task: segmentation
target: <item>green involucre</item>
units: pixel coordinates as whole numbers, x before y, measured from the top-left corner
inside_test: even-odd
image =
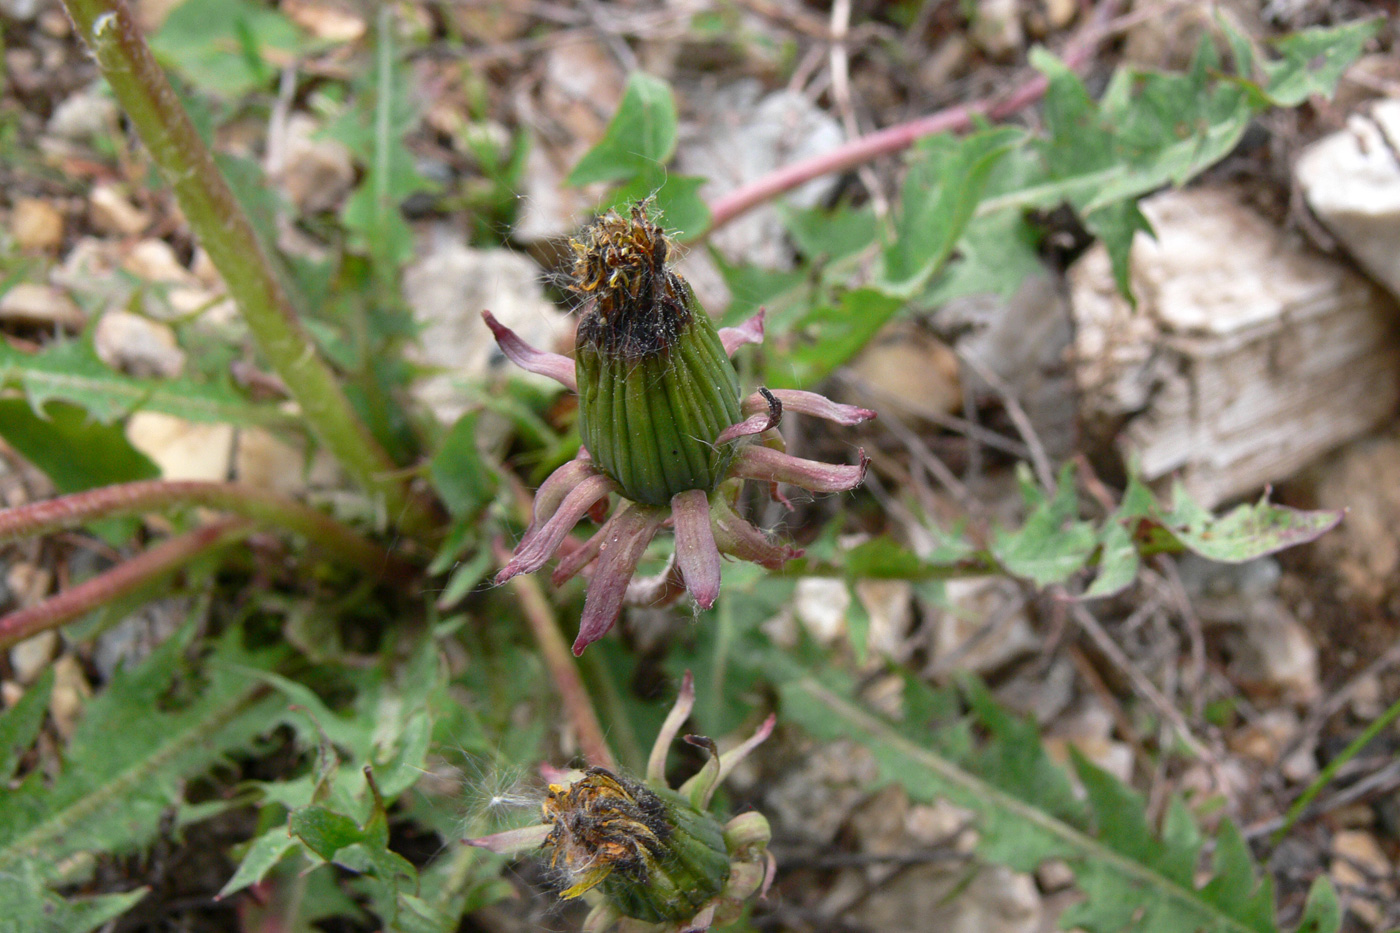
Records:
[[[596,464],[618,483],[625,497],[647,505],[666,506],[675,494],[693,489],[714,490],[725,476],[733,456],[732,445],[715,446],[718,434],[741,419],[738,377],[708,316],[696,307],[671,344],[641,357],[608,353],[586,341],[579,341],[576,366],[580,398],[580,434]]]
[[[689,920],[722,891],[730,873],[730,857],[724,842],[723,829],[714,818],[693,808],[688,801],[672,790],[652,787],[652,791],[663,800],[671,833],[664,843],[664,854],[649,865],[645,879],[633,878],[616,871],[599,885],[605,896],[624,916],[650,923]]]

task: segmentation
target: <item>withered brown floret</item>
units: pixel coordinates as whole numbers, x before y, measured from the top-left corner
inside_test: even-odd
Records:
[[[645,884],[649,867],[660,854],[671,832],[663,803],[657,794],[640,783],[596,767],[588,770],[583,778],[569,786],[551,785],[542,807],[544,821],[552,827],[544,845],[551,850],[550,866],[572,884],[566,893],[581,893],[614,871]]]
[[[667,266],[675,247],[660,226],[651,221],[641,206],[634,206],[627,218],[612,211],[593,222],[570,244],[575,254],[569,289],[585,298],[577,338],[601,351],[631,359],[652,356],[670,351],[693,313],[693,298],[688,284]]]

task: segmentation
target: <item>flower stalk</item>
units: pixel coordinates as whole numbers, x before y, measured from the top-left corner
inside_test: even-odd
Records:
[[[511,581],[511,587],[535,639],[586,760],[596,767],[616,769],[617,765],[595,712],[590,698],[558,627],[557,620],[539,584],[532,577],[520,577]],[[498,561],[508,556],[498,542],[496,546]]]
[[[224,279],[256,343],[300,407],[307,424],[364,490],[374,497],[388,520],[410,530],[427,530],[433,523],[427,507],[413,496],[406,481],[395,473],[396,466],[354,411],[335,374],[300,323],[295,308],[248,220],[146,43],[125,0],[63,0],[77,32],[92,51],[110,87],[177,198],[182,212]]]

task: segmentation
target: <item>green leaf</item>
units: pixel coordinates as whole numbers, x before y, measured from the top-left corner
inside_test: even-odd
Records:
[[[1041,234],[1017,212],[1005,211],[974,218],[969,222],[943,275],[933,279],[928,290],[918,298],[921,307],[937,307],[963,296],[994,294],[1010,299],[1027,277],[1046,269],[1039,253]]]
[[[366,835],[357,822],[351,818],[318,805],[310,805],[298,809],[289,816],[288,831],[324,860],[331,861],[341,849],[365,841]]]
[[[1241,77],[1222,76],[1219,56],[1210,38],[1203,38],[1190,68],[1184,73],[1163,73],[1123,68],[1115,73],[1099,101],[1092,100],[1079,77],[1045,49],[1032,49],[1031,61],[1049,80],[1043,107],[1048,134],[1029,147],[1041,162],[1039,170],[1023,174],[1017,185],[999,186],[975,209],[979,219],[1005,211],[1048,210],[1067,203],[1078,211],[1087,228],[1107,246],[1120,289],[1127,293],[1127,254],[1136,232],[1151,233],[1134,200],[1166,185],[1182,185],[1232,152],[1255,114],[1269,105],[1294,105],[1315,94],[1331,94],[1339,77],[1378,28],[1379,19],[1331,28],[1307,30],[1275,42],[1280,59],[1258,65],[1265,78],[1263,86],[1250,81],[1255,64],[1248,40],[1222,22]]]
[[[854,578],[919,579],[926,571],[928,564],[916,554],[889,537],[883,536],[856,545],[844,554],[844,563],[847,573]]]
[[[160,470],[151,460],[131,446],[120,425],[98,423],[82,408],[59,402],[48,403],[38,415],[27,402],[17,399],[0,399],[0,436],[52,480],[59,493],[70,493],[105,485],[159,477]]]
[[[1107,246],[1120,289],[1127,295],[1127,254],[1136,233],[1151,231],[1134,200],[1167,184],[1181,185],[1228,154],[1239,141],[1253,112],[1241,87],[1218,79],[1218,61],[1210,41],[1204,39],[1190,72],[1181,75],[1127,70],[1117,71],[1099,103],[1092,100],[1079,77],[1046,50],[1032,50],[1032,62],[1049,80],[1044,106],[1048,135],[1030,148],[1042,160],[1039,172],[1023,172],[1018,184],[1001,190],[978,205],[977,216],[984,217],[1008,210],[1051,209],[1067,202],[1079,212],[1087,228]]]
[[[978,550],[965,540],[953,539],[925,559],[889,537],[882,536],[869,540],[837,554],[838,561],[848,579],[901,579],[915,581],[937,580],[970,575],[991,570],[990,557],[987,552]]]
[[[401,205],[408,196],[435,186],[418,171],[416,160],[403,141],[419,120],[419,107],[412,91],[405,66],[399,62],[395,48],[393,17],[381,15],[376,33],[375,67],[371,81],[362,82],[356,106],[326,131],[343,142],[367,165],[365,176],[343,206],[340,219],[350,233],[352,245],[373,257],[376,275],[385,277],[413,258],[417,243],[401,212]]]
[[[1267,81],[1260,90],[1270,104],[1285,107],[1297,106],[1316,94],[1331,97],[1343,73],[1361,55],[1367,42],[1377,35],[1386,22],[1383,16],[1328,28],[1320,27],[1306,30],[1283,37],[1271,43],[1281,57],[1276,61],[1259,63]],[[1238,54],[1239,38],[1227,21],[1222,18],[1221,22]],[[1247,78],[1248,58],[1237,67]]]
[[[1083,598],[1096,598],[1119,593],[1135,580],[1144,555],[1190,551],[1216,561],[1242,562],[1313,540],[1337,524],[1342,513],[1300,511],[1264,502],[1240,506],[1220,518],[1195,504],[1178,488],[1176,504],[1170,511],[1161,507],[1144,484],[1133,475],[1117,511],[1099,528],[1080,518],[1073,463],[1062,468],[1053,498],[1037,486],[1024,463],[1017,469],[1028,514],[1021,526],[995,528],[988,548],[978,548],[959,533],[949,533],[933,552],[921,557],[890,538],[880,537],[829,555],[817,555],[810,547],[808,555],[793,561],[779,573],[792,576],[811,575],[842,576],[847,579],[897,579],[933,581],[1001,572],[1022,577],[1041,587],[1069,582],[1086,569],[1097,568],[1097,575]]]
[[[883,251],[882,287],[890,293],[908,297],[920,291],[947,260],[980,201],[983,189],[999,160],[1024,138],[1024,131],[1012,128],[981,131],[959,140],[944,134],[922,141],[914,151],[912,163],[902,189],[901,208],[895,227],[895,239]]]
[[[1295,933],[1328,933],[1340,928],[1342,921],[1342,913],[1335,889],[1327,876],[1323,875],[1318,877],[1311,887],[1299,925],[1295,929]]]
[[[768,382],[774,388],[804,387],[813,386],[856,355],[865,345],[907,302],[902,298],[874,288],[858,288],[841,294],[838,306],[823,305],[814,308],[803,316],[794,329],[794,344],[780,366],[769,369]]]
[[[239,96],[257,87],[268,85],[278,72],[268,59],[268,52],[293,53],[302,42],[302,35],[294,24],[278,12],[247,0],[183,0],[168,15],[160,30],[151,40],[151,48],[161,60],[200,87],[230,97]]]
[[[454,518],[476,513],[493,498],[496,484],[494,472],[483,461],[477,446],[479,412],[469,412],[458,419],[448,433],[428,467],[436,490]]]
[[[0,874],[0,933],[88,933],[103,927],[135,906],[149,892],[145,887],[123,893],[65,899],[49,891],[44,885],[37,865],[25,865]]]
[[[1096,577],[1084,594],[1085,598],[1107,597],[1123,591],[1134,581],[1142,565],[1138,550],[1124,525],[1117,521],[1109,521],[1102,530],[1099,543],[1100,553]]]
[[[288,719],[303,743],[316,749],[314,774],[259,785],[264,804],[279,804],[291,811],[285,825],[269,831],[254,844],[226,892],[252,882],[284,856],[284,848],[277,838],[288,839],[314,865],[331,861],[359,875],[352,888],[361,897],[367,894],[373,911],[383,919],[386,929],[426,929],[421,924],[443,919],[421,901],[415,866],[389,848],[390,836],[386,808],[398,800],[400,808],[431,807],[433,794],[402,797],[426,772],[436,718],[443,709],[456,711],[460,694],[449,694],[435,640],[426,633],[402,644],[395,657],[353,675],[355,689],[347,710],[334,709],[305,683],[265,671],[260,678],[278,689],[302,714]],[[437,748],[459,748],[461,730],[446,728]],[[453,800],[451,815],[450,833],[461,831],[461,811]],[[365,773],[372,768],[378,793],[373,792]],[[518,664],[505,676],[519,676]],[[478,696],[476,685],[464,695]],[[452,690],[466,690],[459,682]]]
[[[1109,256],[1116,285],[1120,293],[1129,297],[1135,307],[1136,300],[1131,291],[1129,258],[1133,241],[1138,232],[1154,235],[1150,223],[1133,200],[1100,207],[1085,215],[1084,222],[1089,231],[1103,242]]]
[[[28,687],[17,701],[0,715],[0,785],[7,783],[13,775],[21,757],[34,743],[46,712],[52,691],[54,673],[52,668],[47,668],[35,682]]]
[[[354,709],[342,712],[332,710],[316,691],[299,681],[266,669],[255,672],[259,679],[283,694],[302,713],[290,720],[308,742],[316,746],[325,741],[344,751],[354,765],[350,779],[355,795],[363,795],[365,782],[359,768],[373,763],[385,793],[394,796],[403,770],[421,776],[425,756],[422,719],[429,695],[442,686],[443,675],[432,639],[420,638],[411,656],[398,658],[396,664],[387,662],[360,676]],[[278,798],[291,801],[291,809],[311,802],[297,798]]]
[[[138,379],[117,373],[99,360],[87,341],[70,340],[54,343],[39,353],[28,354],[0,341],[0,386],[23,390],[32,407],[39,411],[50,399],[57,399],[81,406],[100,422],[109,423],[140,407],[202,423],[225,422],[236,424],[291,427],[297,422],[272,404],[254,404],[243,399],[231,386],[199,383],[189,379]]]
[[[1023,495],[1031,510],[1022,528],[1016,531],[997,531],[990,549],[1007,573],[1025,578],[1042,587],[1065,581],[1084,567],[1097,544],[1097,536],[1090,523],[1078,520],[1078,504],[1075,492],[1073,466],[1068,465],[1062,470],[1058,482],[1058,491],[1053,499],[1046,499],[1043,492],[1036,487],[1025,464],[1019,464]]]
[[[63,766],[47,786],[30,778],[17,787],[0,786],[0,878],[26,864],[42,866],[43,876],[56,878],[72,856],[84,852],[128,852],[147,842],[158,831],[164,811],[182,799],[184,785],[230,751],[243,748],[280,721],[285,707],[246,672],[273,664],[281,652],[251,653],[240,647],[241,631],[231,628],[195,672],[184,656],[195,630],[189,625],[159,647],[139,668],[118,671],[104,691],[89,702],[63,756]]]
[[[980,294],[998,294],[1008,298],[1018,290],[1026,276],[1044,269],[1040,253],[1041,231],[1029,223],[1021,211],[984,211],[980,205],[958,242],[944,273],[934,278],[918,300],[920,307],[935,308],[957,297]],[[1023,145],[1012,149],[993,168],[984,188],[982,204],[1032,185],[1042,178],[1044,170],[1040,159],[1031,146]]]
[[[710,253],[718,268],[732,299],[722,318],[722,324],[732,326],[747,320],[761,307],[766,307],[772,314],[774,304],[783,296],[802,286],[808,280],[804,270],[772,270],[750,264],[732,263],[712,247]]]
[[[1062,923],[1094,933],[1114,933],[1127,929],[1164,933],[1276,933],[1271,885],[1259,882],[1240,833],[1226,822],[1217,840],[1213,877],[1197,888],[1194,874],[1200,842],[1183,809],[1176,807],[1167,833],[1154,834],[1143,819],[1140,799],[1110,775],[1080,760],[1076,767],[1088,797],[1088,809],[1075,798],[1062,771],[1049,763],[1032,728],[999,711],[979,688],[971,687],[969,697],[979,723],[990,730],[990,738],[969,747],[965,730],[941,753],[912,742],[897,729],[788,661],[792,679],[780,685],[784,719],[802,726],[819,739],[847,738],[867,748],[878,764],[881,781],[898,783],[918,802],[945,799],[974,813],[981,855],[1020,871],[1032,871],[1047,859],[1063,859],[1073,870],[1084,900],[1068,910]],[[1317,933],[1335,933],[1336,923],[1319,907]]]
[[[1078,76],[1045,49],[1033,49],[1031,61],[1050,81],[1044,104],[1048,135],[1032,145],[1042,160],[1042,174],[1028,177],[1021,187],[1000,193],[977,207],[979,216],[1007,209],[1051,209],[1065,202],[1086,213],[1150,192],[1168,183],[1181,184],[1232,150],[1248,122],[1250,111],[1244,94],[1238,87],[1216,81],[1212,47],[1205,43],[1189,74],[1140,73],[1125,69],[1116,73],[1100,102],[1092,101]]]
[[[1253,504],[1243,504],[1217,518],[1192,501],[1184,488],[1178,484],[1174,491],[1174,504],[1171,510],[1154,516],[1161,528],[1180,547],[1212,560],[1228,563],[1242,563],[1314,540],[1336,526],[1345,515],[1342,511],[1303,511],[1272,504],[1264,498]]]
[[[389,923],[390,928],[407,930],[424,929],[421,924],[432,919],[435,914],[422,902],[417,900],[418,873],[411,863],[387,847],[389,839],[386,815],[377,796],[368,820],[362,825],[348,815],[315,803],[291,812],[288,821],[288,831],[308,849],[323,861],[335,863],[360,874],[369,882],[377,913]]]
[[[494,558],[489,549],[481,548],[471,559],[454,567],[451,577],[436,601],[440,610],[454,607],[480,584],[495,567]]]
[[[565,181],[569,186],[578,187],[597,182],[612,182],[632,179],[668,162],[674,153],[678,127],[676,106],[670,86],[664,81],[641,72],[635,72],[630,77],[620,105],[599,143],[583,156]]]
[[[221,900],[251,885],[259,883],[286,854],[296,846],[296,841],[285,826],[279,824],[255,839],[248,848],[235,874],[216,895],[215,900]]]
[[[840,205],[829,210],[821,208],[796,209],[789,206],[780,208],[788,231],[801,253],[810,261],[831,262],[845,258],[865,249],[875,242],[879,232],[879,222],[870,206],[856,208]]]

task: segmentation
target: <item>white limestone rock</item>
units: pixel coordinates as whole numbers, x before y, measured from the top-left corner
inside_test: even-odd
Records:
[[[1195,499],[1208,507],[1288,477],[1329,450],[1364,433],[1393,416],[1400,391],[1400,320],[1392,299],[1368,281],[1269,223],[1229,188],[1198,188],[1165,193],[1142,203],[1157,237],[1139,237],[1131,250],[1130,270],[1137,310],[1117,293],[1105,248],[1096,245],[1069,272],[1076,333],[1073,349],[1082,420],[1091,432],[1111,438],[1126,459],[1135,459],[1148,481],[1178,476]]]
[[[1296,163],[1295,177],[1311,210],[1367,272],[1396,296],[1400,296],[1400,214],[1400,100],[1390,99],[1376,103],[1369,114],[1353,114],[1344,130],[1329,135],[1306,149]]]
[[[557,386],[545,377],[534,376],[507,363],[482,320],[482,310],[490,310],[499,321],[537,348],[558,351],[570,330],[569,318],[544,297],[538,266],[526,256],[501,249],[481,250],[469,248],[458,234],[443,227],[433,231],[423,255],[404,271],[404,294],[423,331],[411,354],[414,362],[437,371],[415,385],[415,394],[448,424],[465,412],[471,400],[462,383],[500,372]]]

